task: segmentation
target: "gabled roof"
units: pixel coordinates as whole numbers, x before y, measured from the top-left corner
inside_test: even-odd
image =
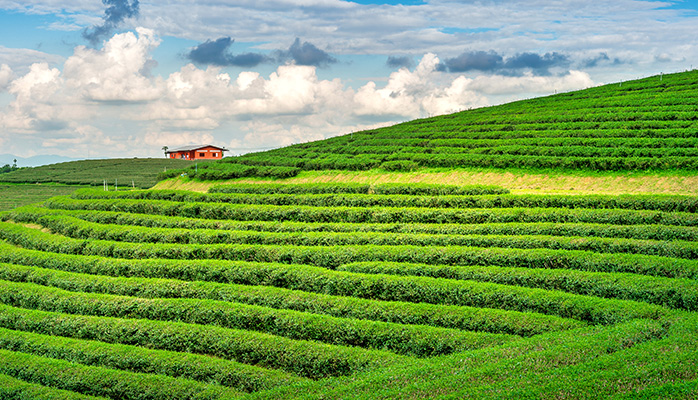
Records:
[[[187,151],[194,151],[203,148],[208,147],[212,147],[218,149],[222,151],[229,151],[229,150],[222,147],[206,144],[204,145],[193,145],[185,146],[173,149],[169,149],[165,152],[168,153],[173,153]]]

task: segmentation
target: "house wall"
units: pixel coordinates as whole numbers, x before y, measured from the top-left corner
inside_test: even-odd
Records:
[[[173,153],[169,153],[169,157],[173,159],[180,159],[195,160],[199,159],[212,160],[217,160],[222,158],[223,154],[221,150],[214,147],[208,146],[192,151],[186,151]]]

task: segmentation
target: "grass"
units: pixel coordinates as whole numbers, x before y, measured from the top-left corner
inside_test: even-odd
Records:
[[[67,195],[85,186],[62,185],[50,184],[0,184],[0,211],[4,211],[31,204],[40,202],[52,197],[62,195]]]
[[[226,181],[199,181],[194,179],[180,178],[159,182],[153,189],[176,189],[205,192],[214,184],[231,183],[277,183],[281,182],[290,184],[311,183],[342,183],[347,182],[372,184],[389,183],[438,183],[452,185],[494,185],[509,189],[516,194],[569,194],[573,195],[592,194],[669,194],[698,195],[698,174],[682,171],[636,172],[606,172],[509,169],[505,170],[490,168],[463,168],[457,169],[431,168],[408,172],[389,172],[381,170],[355,171],[303,171],[298,176],[280,181],[260,178],[244,178]]]
[[[102,186],[105,180],[112,189],[116,185],[123,188],[127,187],[148,188],[154,185],[157,181],[157,175],[166,170],[193,166],[191,161],[175,159],[146,159],[132,158],[125,159],[82,160],[48,165],[31,168],[24,168],[8,173],[0,175],[0,182],[23,183],[55,183],[71,185],[83,185]]]

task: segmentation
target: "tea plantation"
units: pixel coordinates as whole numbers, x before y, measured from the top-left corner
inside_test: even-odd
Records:
[[[459,168],[468,167],[546,169],[577,171],[643,171],[698,170],[698,71],[694,71],[650,77],[634,81],[616,83],[578,91],[460,112],[455,114],[411,121],[384,128],[357,132],[321,141],[297,144],[279,149],[227,158],[189,172],[190,176],[212,180],[254,176],[283,178],[294,176],[303,171],[324,170],[357,171],[375,169],[390,171],[404,171],[422,168]]]
[[[466,399],[698,399],[698,196],[671,194],[515,194],[499,186],[378,182],[367,183],[241,183],[208,182],[206,193],[178,190],[103,191],[88,188],[0,213],[0,399]],[[698,72],[691,71],[438,117],[210,163],[188,172],[187,183],[255,176],[269,180],[331,169],[389,171],[428,168],[483,167],[505,171],[515,168],[570,174],[599,171],[642,171],[668,180],[695,176],[698,165]]]
[[[155,191],[106,192],[89,189],[4,213],[0,228],[0,391],[9,398],[194,399],[267,398],[696,398],[698,387],[698,198],[681,196],[513,196],[502,188],[477,186],[323,184],[318,185],[219,185],[209,192]]]

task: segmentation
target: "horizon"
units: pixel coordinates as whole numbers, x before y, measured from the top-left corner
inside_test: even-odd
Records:
[[[219,5],[209,2],[174,2],[167,6],[139,3],[135,0],[108,0],[90,5],[68,0],[58,8],[46,0],[20,4],[0,4],[0,80],[0,142],[7,153],[26,156],[58,154],[74,159],[157,157],[162,146],[176,147],[194,143],[213,143],[230,149],[232,154],[266,150],[437,115],[655,75],[687,70],[698,64],[698,49],[693,28],[698,20],[697,1],[650,2],[625,0],[611,5],[566,1],[555,5],[511,2],[487,2],[474,4],[446,1],[306,1],[279,0],[273,4]],[[181,13],[188,6],[197,12]]]

